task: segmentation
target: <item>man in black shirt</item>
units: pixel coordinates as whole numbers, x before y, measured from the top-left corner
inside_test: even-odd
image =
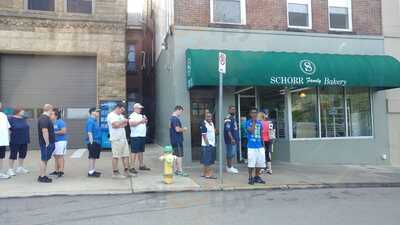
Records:
[[[43,108],[43,114],[39,117],[38,122],[38,129],[39,143],[41,152],[40,175],[38,178],[38,182],[45,183],[51,183],[52,179],[48,178],[46,175],[46,169],[48,160],[50,160],[55,149],[55,139],[54,126],[52,120],[51,120],[54,116],[53,106],[47,103]]]

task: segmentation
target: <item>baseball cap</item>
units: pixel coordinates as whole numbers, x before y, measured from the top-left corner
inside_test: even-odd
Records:
[[[144,106],[139,103],[135,103],[133,107],[134,108],[144,108]]]
[[[89,109],[89,114],[92,114],[90,113],[97,111],[95,112],[99,112],[101,110],[95,107],[92,108]]]

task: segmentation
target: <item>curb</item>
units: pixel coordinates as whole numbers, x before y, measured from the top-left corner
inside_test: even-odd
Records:
[[[21,193],[21,195],[15,196],[0,196],[0,199],[23,198],[51,197],[64,196],[100,196],[123,195],[137,194],[168,193],[178,193],[201,192],[222,192],[245,191],[258,191],[262,190],[277,191],[304,190],[321,189],[333,189],[356,188],[400,188],[400,182],[382,183],[370,183],[335,183],[313,184],[302,184],[268,185],[259,186],[257,185],[252,186],[226,187],[206,187],[170,189],[163,189],[165,190],[157,189],[145,189],[128,191],[112,190],[108,190],[92,192],[84,192],[62,193],[35,194],[27,194]]]

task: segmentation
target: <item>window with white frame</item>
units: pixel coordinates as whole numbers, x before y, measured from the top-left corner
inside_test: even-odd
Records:
[[[287,0],[287,8],[288,26],[291,28],[302,28],[311,29],[312,27],[312,15],[311,4],[311,0]]]
[[[336,30],[351,31],[352,29],[352,13],[351,0],[329,0],[329,25],[331,30]]]
[[[246,24],[246,0],[210,0],[210,8],[211,16],[210,14],[211,22],[214,23],[238,24]]]
[[[55,0],[27,0],[25,1],[26,9],[31,10],[48,11],[54,11],[55,9]]]
[[[74,13],[92,14],[93,8],[93,4],[92,0],[66,0],[66,6],[67,12]]]
[[[291,108],[292,118],[291,123],[293,139],[316,138],[334,138],[357,137],[372,137],[372,106],[370,94],[370,89],[365,87],[354,88],[332,87],[321,87],[319,88],[306,88],[291,91],[290,97],[291,101]]]

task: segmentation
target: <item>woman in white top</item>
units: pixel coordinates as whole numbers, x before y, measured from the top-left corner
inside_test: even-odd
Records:
[[[0,111],[0,175],[0,179],[6,179],[10,178],[10,176],[6,174],[2,173],[3,162],[5,157],[6,146],[9,146],[10,141],[9,138],[9,133],[10,125],[7,117],[4,113]],[[2,104],[0,101],[0,110],[2,109]]]
[[[212,166],[215,162],[216,149],[215,148],[216,141],[215,134],[215,129],[214,124],[212,120],[212,114],[206,111],[205,116],[205,120],[200,124],[200,128],[202,135],[202,141],[201,164],[203,164],[203,172],[202,177],[206,178],[207,179],[217,179],[214,175],[213,169]]]

